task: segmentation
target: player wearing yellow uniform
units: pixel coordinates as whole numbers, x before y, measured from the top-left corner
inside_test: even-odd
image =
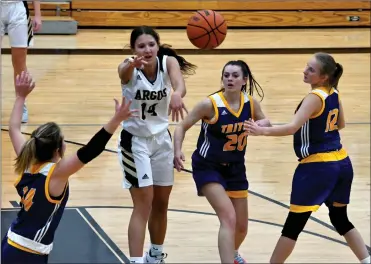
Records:
[[[269,125],[261,109],[259,102],[252,96],[254,90],[260,92],[261,88],[254,78],[248,65],[242,60],[228,62],[224,67],[222,73],[223,89],[209,96],[195,106],[182,123],[178,125],[174,133],[174,163],[179,172],[183,167],[183,161],[184,157],[181,150],[186,131],[198,121],[202,120],[201,129],[197,143],[197,147],[192,156],[192,165],[193,175],[198,195],[206,197],[216,213],[221,223],[218,240],[220,258],[223,263],[246,263],[238,251],[247,234],[248,214],[247,200],[249,184],[246,176],[245,159],[247,136],[242,124],[251,117],[262,125]]]
[[[283,263],[289,256],[294,248],[297,238],[305,226],[312,212],[316,211],[324,202],[329,210],[330,221],[339,234],[345,238],[348,244],[361,263],[370,263],[370,257],[364,242],[358,231],[348,219],[347,208],[349,201],[353,177],[353,170],[351,160],[342,145],[339,130],[345,127],[344,112],[337,87],[340,78],[343,72],[342,66],[334,61],[333,57],[325,53],[316,53],[309,61],[304,71],[304,82],[311,85],[311,91],[301,102],[297,108],[292,122],[285,125],[263,128],[258,126],[252,121],[247,122],[246,127],[249,135],[281,136],[294,135],[294,149],[299,161],[293,179],[289,213],[282,231],[282,235],[278,242],[271,258],[271,263]]]

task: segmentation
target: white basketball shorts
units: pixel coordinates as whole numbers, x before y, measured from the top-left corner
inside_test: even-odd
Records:
[[[0,31],[0,35],[2,38],[7,30],[9,38],[9,42],[11,47],[20,48],[25,48],[29,47],[33,45],[33,37],[32,24],[28,9],[27,2],[19,1],[15,2],[9,1],[1,1],[0,6],[1,12]]]
[[[153,185],[160,186],[172,186],[174,183],[174,175],[173,158],[174,156],[171,136],[169,131],[167,130],[151,137],[138,137],[133,135],[125,130],[122,130],[119,140],[119,149],[118,151],[119,161],[124,174],[123,187],[127,189],[134,187],[139,188]]]

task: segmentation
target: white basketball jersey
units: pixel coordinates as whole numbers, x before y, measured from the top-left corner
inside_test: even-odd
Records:
[[[122,127],[127,131],[132,134],[139,137],[150,137],[164,131],[168,128],[168,109],[170,101],[171,85],[167,70],[166,63],[167,56],[164,54],[162,61],[162,67],[160,67],[160,62],[157,56],[157,73],[156,80],[152,83],[146,78],[142,71],[135,68],[130,81],[126,84],[122,84],[122,94],[127,99],[132,99],[131,109],[139,109],[139,117],[130,118],[122,123]]]

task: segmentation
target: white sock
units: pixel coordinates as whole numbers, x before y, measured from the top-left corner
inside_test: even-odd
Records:
[[[235,258],[239,255],[238,250],[235,250],[235,257],[234,255]]]
[[[371,258],[369,255],[368,257],[362,260],[361,259],[361,263],[371,263]]]
[[[144,257],[130,257],[130,263],[144,263],[143,258]]]
[[[160,245],[152,244],[151,243],[149,252],[150,256],[158,256],[162,254],[163,249],[163,245]]]

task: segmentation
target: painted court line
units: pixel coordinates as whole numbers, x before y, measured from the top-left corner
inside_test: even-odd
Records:
[[[117,258],[121,263],[126,263],[121,258],[116,252],[117,251],[113,250],[111,246],[107,242],[95,228],[86,217],[81,211],[81,209],[75,208],[80,215],[86,222],[90,227],[102,241],[111,251]]]
[[[75,207],[66,207],[66,209],[69,209],[86,211],[86,209],[133,209],[133,207],[131,206],[77,206]],[[332,242],[346,246],[349,246],[345,242],[325,235],[311,231],[305,230],[301,231],[307,234],[327,240]],[[179,209],[173,209],[169,208],[169,211],[174,212],[191,214],[211,216],[216,216],[216,214],[214,213],[199,211]],[[283,225],[267,221],[256,219],[249,218],[248,221],[267,225],[276,227],[283,228]],[[16,211],[13,209],[2,209],[5,211]],[[17,202],[13,201],[9,202],[12,204],[17,204]],[[106,235],[103,230],[102,232],[103,234],[108,237],[108,235]],[[124,256],[124,259],[126,257],[124,253],[120,253]],[[121,252],[121,250],[119,249],[115,251]],[[97,226],[100,227],[99,224],[96,223]],[[90,223],[91,221],[87,219]],[[113,241],[113,245],[115,245]]]
[[[250,190],[249,192],[252,194],[257,196],[263,199],[268,201],[285,208],[289,208],[289,206],[274,199],[261,194],[255,192]],[[323,226],[335,232],[336,232],[334,228],[330,225],[323,221],[315,217],[311,216],[310,219]],[[78,142],[65,140],[65,142],[77,145],[83,146],[86,145]],[[109,149],[105,149],[104,151],[112,153],[117,153],[117,151]],[[192,173],[192,171],[191,170],[183,169],[183,171],[190,173]],[[370,252],[371,250],[370,246],[366,245],[367,248]],[[22,132],[22,133],[26,135],[30,135],[30,133]],[[8,131],[7,129],[3,129],[2,127],[2,131]],[[369,123],[361,123],[364,124],[371,124]],[[353,123],[356,124],[362,124],[360,123]]]

